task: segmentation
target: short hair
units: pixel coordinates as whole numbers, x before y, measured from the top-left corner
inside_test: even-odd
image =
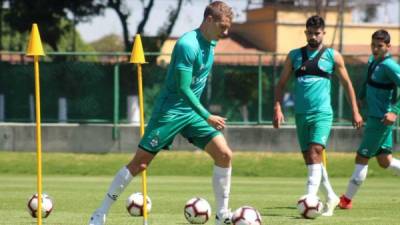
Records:
[[[232,22],[233,17],[233,13],[232,8],[225,3],[221,1],[214,1],[207,6],[204,12],[204,15],[203,20],[204,20],[209,16],[211,15],[214,19],[221,20],[223,16],[227,16]]]
[[[382,29],[375,31],[372,35],[372,39],[384,41],[384,43],[389,44],[390,42],[390,35],[386,30]]]
[[[324,29],[325,27],[325,23],[323,18],[317,15],[316,15],[309,17],[307,20],[306,24],[306,28],[315,28],[319,29],[320,28]]]

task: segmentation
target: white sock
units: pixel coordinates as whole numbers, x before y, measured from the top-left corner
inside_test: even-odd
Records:
[[[362,184],[366,178],[367,177],[368,165],[356,164],[355,167],[355,169],[349,182],[346,194],[345,195],[347,198],[352,199]]]
[[[231,167],[229,168],[224,168],[216,166],[214,166],[213,173],[213,179],[212,181],[216,204],[216,212],[217,214],[221,214],[226,211],[228,210],[229,196],[230,192],[231,180]]]
[[[308,172],[308,176],[306,189],[306,193],[310,195],[317,195],[318,190],[321,182],[322,172],[322,164],[309,164],[311,165],[307,165]]]
[[[99,211],[103,212],[103,213],[107,214],[111,206],[116,200],[133,178],[133,177],[128,169],[124,166],[119,170],[115,176],[103,201],[99,209]]]
[[[335,192],[334,192],[329,180],[327,171],[324,165],[321,165],[322,169],[322,174],[320,190],[323,192],[326,197],[326,200],[331,199],[337,198],[337,196]]]
[[[388,168],[389,169],[393,170],[396,174],[400,176],[400,160],[398,160],[394,158],[393,157]]]

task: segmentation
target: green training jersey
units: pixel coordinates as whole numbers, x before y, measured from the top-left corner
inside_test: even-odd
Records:
[[[323,77],[312,75],[307,75],[296,78],[295,83],[295,112],[298,114],[304,114],[321,112],[325,112],[332,113],[331,100],[331,80]],[[318,66],[321,70],[331,74],[334,72],[334,68],[335,64],[334,59],[334,50],[331,48],[326,48],[326,49],[318,62]],[[302,66],[302,59],[301,48],[290,51],[289,56],[291,60],[294,71],[298,69]],[[319,50],[311,51],[307,50],[307,54],[310,60],[318,54]]]
[[[212,67],[214,59],[214,49],[216,45],[216,41],[210,41],[206,40],[199,29],[197,29],[190,32],[185,33],[176,43],[172,53],[171,62],[168,69],[165,83],[158,98],[153,111],[156,115],[158,112],[177,114],[195,113],[194,109],[184,100],[178,89],[178,85],[175,74],[179,71],[192,74],[190,88],[194,95],[199,99],[206,85],[208,76]]]
[[[367,84],[366,89],[365,95],[367,104],[368,115],[373,117],[382,118],[387,112],[392,111],[398,114],[398,104],[394,105],[391,104],[392,100],[393,93],[394,89],[383,89],[377,88]],[[372,72],[371,79],[376,82],[384,84],[394,83],[396,87],[400,86],[400,66],[392,59],[390,55],[387,55],[385,60],[376,61],[372,55],[369,59],[368,65],[377,64],[375,68]]]

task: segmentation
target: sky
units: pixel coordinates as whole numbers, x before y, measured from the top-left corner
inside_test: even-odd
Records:
[[[78,24],[77,28],[84,41],[89,42],[97,40],[106,35],[112,33],[120,35],[122,34],[122,27],[116,14],[113,10],[107,9],[104,15],[95,17],[89,22]],[[200,25],[204,8],[209,4],[210,0],[191,0],[191,3],[185,0],[183,4],[181,12],[175,25],[171,36],[177,37],[190,30],[194,29]],[[162,27],[166,19],[168,10],[176,7],[177,0],[155,0],[154,6],[150,15],[150,18],[145,28],[145,34],[151,36],[156,35],[159,28]],[[399,14],[399,0],[389,0],[389,3],[379,8],[377,21],[382,23],[393,22],[391,23],[400,21]],[[127,0],[131,15],[129,22],[128,28],[130,32],[130,36],[133,36],[138,24],[142,17],[142,4],[140,0]],[[225,0],[233,9],[235,16],[234,21],[239,23],[244,22],[246,18],[246,14],[245,10],[247,6],[247,0]],[[353,20],[353,22],[361,22],[362,11],[356,9]]]
[[[91,41],[96,40],[107,34],[113,33],[121,35],[122,31],[121,25],[117,16],[113,10],[107,10],[104,15],[93,18],[91,22],[78,24],[77,28],[81,35],[84,41],[90,42]],[[209,4],[209,0],[191,0],[191,3],[184,1],[180,14],[172,32],[172,36],[177,37],[190,30],[194,29],[200,25],[203,15],[204,8]],[[150,15],[150,19],[146,25],[145,30],[145,35],[156,35],[158,30],[164,23],[167,18],[167,10],[176,7],[177,0],[155,0],[154,6]],[[129,23],[129,32],[135,32],[138,24],[142,17],[142,8],[142,3],[138,0],[128,0],[128,6],[132,13]],[[244,10],[247,4],[247,0],[227,0],[226,2],[232,7],[235,13],[235,22],[246,20]],[[136,11],[132,10],[136,7]],[[135,35],[131,33],[130,36]]]

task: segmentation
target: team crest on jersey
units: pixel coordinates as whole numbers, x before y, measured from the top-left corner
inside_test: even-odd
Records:
[[[365,155],[369,154],[368,153],[368,149],[362,149],[360,152]]]
[[[157,130],[158,131],[154,132],[153,136],[152,134],[153,137],[150,142],[150,144],[153,148],[154,147],[158,146],[159,142],[159,131]]]

